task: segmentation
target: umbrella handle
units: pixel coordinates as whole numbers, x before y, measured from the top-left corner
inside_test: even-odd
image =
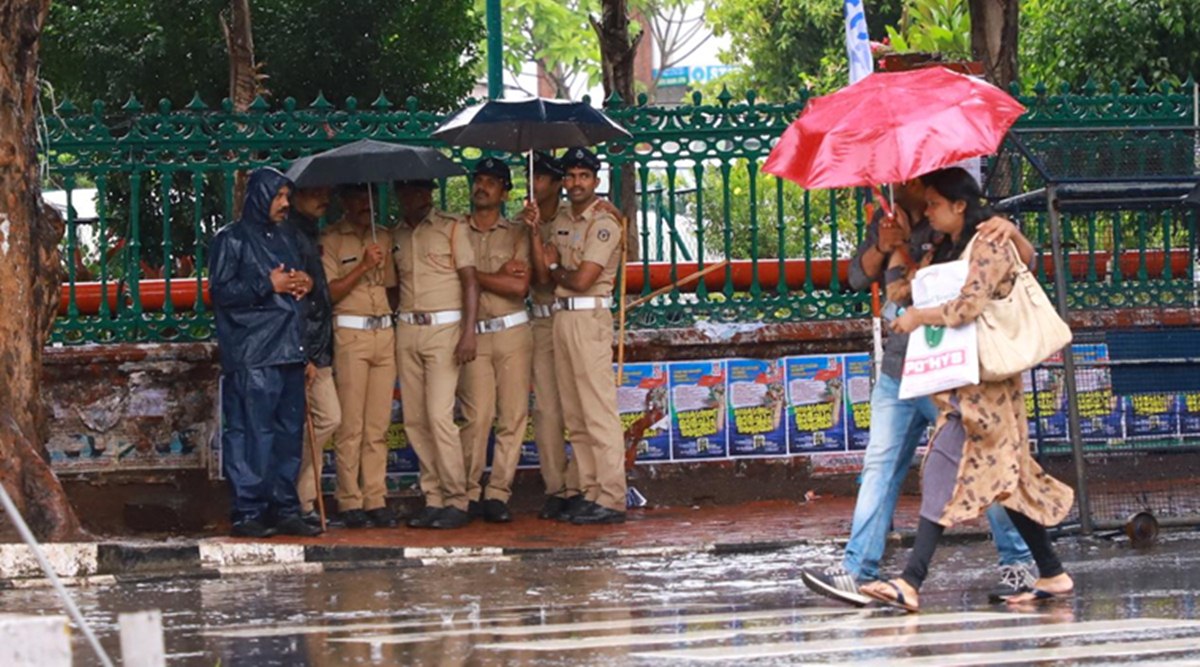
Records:
[[[534,154],[532,148],[528,152],[527,160],[528,168],[527,174],[528,200],[531,202],[535,201],[534,196]]]

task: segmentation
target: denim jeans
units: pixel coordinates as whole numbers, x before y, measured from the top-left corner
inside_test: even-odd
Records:
[[[929,425],[936,422],[937,410],[931,398],[898,399],[899,380],[882,373],[873,390],[871,401],[871,428],[849,539],[843,559],[843,567],[859,581],[871,581],[879,578],[879,567],[901,487],[906,476],[921,437]],[[997,503],[988,508],[987,515],[1000,556],[1000,565],[1006,565],[1031,561],[1031,554],[1002,507]]]

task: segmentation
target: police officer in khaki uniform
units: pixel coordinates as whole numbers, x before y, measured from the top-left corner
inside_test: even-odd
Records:
[[[565,446],[565,428],[555,370],[552,318],[555,299],[553,284],[534,284],[531,294],[533,325],[533,350],[532,373],[534,391],[533,420],[534,436],[538,451],[539,465],[547,496],[538,518],[555,519],[573,503],[577,508],[584,500],[579,490],[578,467],[574,458],[568,458]],[[534,201],[527,204],[525,216],[526,222],[536,219],[544,221],[538,228],[541,243],[550,243],[558,216],[569,215],[570,205],[561,200],[563,171],[560,161],[547,153],[535,152],[532,173]]]
[[[390,231],[373,223],[370,191],[364,186],[350,186],[339,189],[344,216],[322,234],[322,260],[334,308],[334,375],[343,418],[334,438],[337,473],[336,499],[343,524],[349,527],[396,527],[397,517],[386,505],[387,432],[390,422],[391,398],[396,377],[393,321],[387,291],[396,284],[396,274],[385,253]]]
[[[585,148],[571,148],[563,158],[564,182],[570,203],[569,215],[559,217],[554,224],[551,245],[534,244],[532,254],[537,283],[555,285],[556,311],[553,317],[555,364],[564,417],[578,463],[584,502],[563,514],[574,524],[604,524],[625,522],[626,487],[623,432],[617,411],[615,378],[612,366],[613,321],[611,312],[613,287],[620,260],[621,228],[617,217],[600,207],[596,191],[600,160]]]
[[[399,276],[399,308],[395,354],[399,366],[405,428],[420,463],[420,485],[427,506],[407,523],[413,528],[457,528],[469,524],[466,461],[454,415],[455,395],[461,367],[476,358],[476,330],[479,290],[475,269],[476,261],[464,220],[433,209],[432,202],[432,181],[400,182],[395,190],[404,216],[393,232],[393,256]]]
[[[490,156],[476,163],[472,185],[473,213],[468,216],[466,238],[474,252],[480,291],[477,357],[463,368],[458,393],[465,421],[461,433],[468,471],[467,496],[472,500],[479,499],[490,429],[495,425],[495,445],[491,472],[480,509],[484,521],[502,523],[512,521],[508,505],[527,423],[532,366],[533,337],[525,304],[530,282],[529,252],[530,234],[526,224],[509,221],[502,216],[501,207],[513,185],[509,166]]]

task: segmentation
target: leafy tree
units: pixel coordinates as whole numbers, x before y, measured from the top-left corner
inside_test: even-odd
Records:
[[[1043,82],[1049,84],[1064,82],[1078,86],[1090,79],[1102,84],[1112,81],[1127,83],[1139,77],[1148,82],[1172,81],[1177,83],[1200,71],[1200,14],[1195,3],[1168,0],[1022,0],[1020,45],[1021,81],[1027,85]]]
[[[382,91],[395,102],[416,94],[427,108],[448,109],[457,105],[473,86],[479,51],[475,39],[484,29],[471,0],[441,0],[437,2],[399,3],[389,0],[252,0],[256,58],[269,78],[265,85],[275,99],[293,97],[305,104],[321,90],[333,101],[353,95],[370,102]],[[226,0],[77,0],[53,3],[45,34],[42,76],[62,96],[85,102],[95,98],[118,103],[133,93],[145,103],[167,98],[182,105],[197,91],[210,105],[228,95],[228,59],[217,20]]]
[[[971,56],[970,28],[971,24],[969,11],[965,0],[908,0],[905,4],[899,26],[885,26],[891,45],[897,52],[915,52],[938,53],[954,59],[967,59]]]

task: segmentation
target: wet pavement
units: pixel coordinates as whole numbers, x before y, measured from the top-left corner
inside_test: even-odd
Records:
[[[807,592],[798,579],[799,567],[824,562],[837,553],[834,546],[804,547],[753,554],[702,554],[582,561],[542,559],[442,562],[438,565],[261,575],[82,588],[73,591],[110,651],[117,652],[116,614],[148,608],[162,608],[171,665],[657,665],[854,663],[899,665],[950,664],[1097,664],[1163,662],[1200,665],[1200,627],[1196,611],[1200,573],[1200,532],[1165,533],[1155,547],[1137,552],[1122,540],[1062,538],[1057,545],[1078,586],[1074,598],[1018,611],[986,604],[986,591],[996,582],[995,551],[987,542],[948,544],[939,551],[922,597],[923,613],[914,617],[887,609],[858,610],[833,606]],[[54,613],[58,606],[52,591],[42,590],[0,591],[0,613]],[[82,643],[78,643],[76,665],[96,664]],[[888,559],[893,572],[906,553],[897,548]]]

